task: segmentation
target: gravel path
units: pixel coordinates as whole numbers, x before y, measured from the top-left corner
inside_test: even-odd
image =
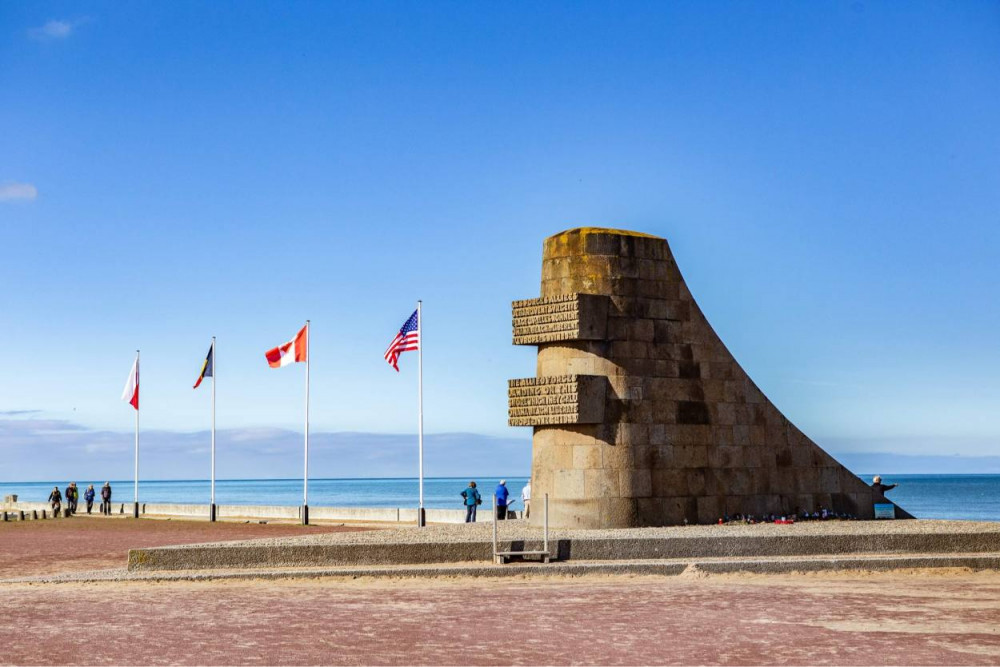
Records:
[[[883,534],[1000,533],[1000,522],[943,521],[939,520],[907,520],[903,521],[811,521],[791,525],[757,524],[714,525],[602,530],[550,530],[550,539],[605,539],[727,537],[821,535],[878,535]],[[423,528],[410,527],[351,533],[334,533],[226,542],[226,546],[273,546],[351,544],[392,544],[462,542],[480,542],[492,540],[492,523],[480,522],[473,524],[434,525]],[[541,539],[543,531],[520,520],[499,523],[499,536],[500,540]]]
[[[0,578],[0,587],[22,584],[47,584],[129,582],[162,582],[338,578],[419,579],[492,578],[527,577],[546,579],[577,576],[644,575],[673,576],[691,573],[701,576],[725,576],[733,574],[764,575],[813,574],[831,572],[871,573],[898,570],[904,573],[919,570],[930,573],[950,570],[966,572],[1000,570],[1000,553],[975,553],[909,554],[854,554],[835,556],[798,555],[761,558],[757,556],[637,559],[610,561],[584,560],[543,564],[537,561],[517,562],[499,565],[486,561],[392,565],[339,565],[304,567],[257,567],[248,569],[180,570],[130,572],[125,567],[6,579]]]

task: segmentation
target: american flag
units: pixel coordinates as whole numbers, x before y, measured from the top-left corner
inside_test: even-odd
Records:
[[[414,311],[412,315],[408,318],[398,333],[390,344],[384,355],[385,360],[398,372],[398,357],[404,351],[419,350],[419,326],[418,311]]]

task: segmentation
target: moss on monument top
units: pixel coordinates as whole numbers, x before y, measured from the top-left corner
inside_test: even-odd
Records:
[[[589,235],[602,234],[655,239],[664,240],[660,237],[645,233],[619,229],[587,226],[588,227],[580,227],[562,231],[549,237],[547,240],[552,240],[562,236],[577,234],[584,237]]]
[[[543,253],[546,260],[575,256],[585,258],[610,257],[627,257],[662,260],[669,255],[666,240],[653,235],[625,230],[597,227],[581,227],[561,232],[545,239],[543,246]],[[588,271],[594,281],[607,276],[608,266],[600,263],[581,270]]]

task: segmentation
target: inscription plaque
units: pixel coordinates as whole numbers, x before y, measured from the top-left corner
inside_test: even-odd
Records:
[[[578,375],[564,375],[535,378],[509,380],[509,426],[525,426],[599,423],[603,422],[607,379],[602,376]]]
[[[578,340],[602,340],[606,333],[608,306],[608,296],[576,293],[543,298],[514,301],[512,305],[513,327],[513,343],[517,345],[535,345],[543,343]]]

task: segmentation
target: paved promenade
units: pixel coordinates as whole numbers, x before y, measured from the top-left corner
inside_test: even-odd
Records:
[[[227,523],[223,522],[159,520],[137,520],[116,516],[77,516],[72,518],[0,523],[0,578],[63,573],[125,566],[129,548],[152,547],[232,540],[308,536],[341,531],[355,531],[360,529],[331,526],[314,526],[304,527],[292,524]]]
[[[0,607],[7,618],[15,618],[16,632],[7,632],[0,648],[0,663],[37,664],[388,664],[490,665],[495,664],[698,664],[983,665],[1000,663],[1000,574],[935,571],[884,575],[652,577],[530,580],[315,581],[77,584],[0,586]]]
[[[268,538],[284,542],[377,541],[386,537],[372,532],[340,536],[301,526],[78,518],[0,525],[0,612],[5,620],[0,664],[387,664],[566,664],[983,665],[1000,663],[1000,570],[973,571],[959,568],[913,569],[882,573],[860,571],[778,575],[710,574],[694,567],[677,576],[587,574],[573,577],[545,574],[492,577],[261,579],[207,580],[121,580],[125,546]],[[81,575],[84,567],[115,568],[103,582],[12,583],[8,580],[27,573]],[[736,535],[776,531],[776,526],[732,527]],[[985,531],[989,526],[956,523],[954,530]],[[715,533],[727,527],[692,528],[692,534]],[[875,524],[855,524],[854,530],[875,531]],[[91,551],[91,561],[71,556]],[[802,527],[803,531],[823,531],[822,526]]]

